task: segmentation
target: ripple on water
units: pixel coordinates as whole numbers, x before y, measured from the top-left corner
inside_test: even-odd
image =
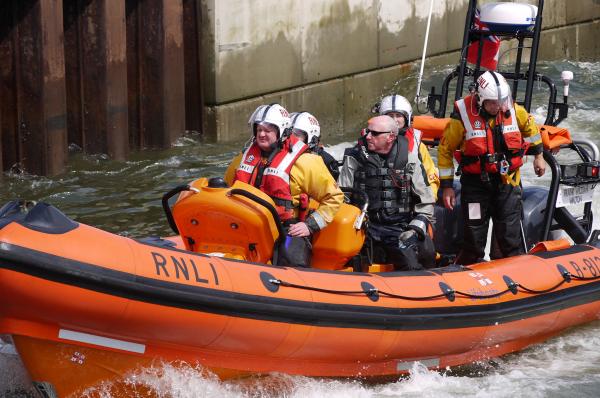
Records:
[[[519,353],[490,361],[442,372],[432,372],[418,365],[414,365],[410,375],[390,382],[377,384],[360,382],[356,380],[325,380],[283,375],[274,375],[237,382],[220,382],[202,368],[164,365],[129,376],[125,382],[138,386],[139,392],[153,390],[157,396],[182,397],[213,396],[236,397],[305,397],[337,396],[342,397],[512,397],[516,396],[545,397],[597,396],[600,386],[600,323],[596,322]],[[64,175],[54,178],[8,173],[1,182],[0,199],[2,203],[17,197],[49,202],[77,220],[124,236],[141,237],[152,235],[164,236],[172,233],[165,221],[160,201],[162,195],[173,187],[201,177],[223,175],[232,157],[238,154],[244,143],[222,144],[206,144],[192,136],[179,140],[176,147],[161,151],[134,152],[126,162],[113,162],[102,156],[73,155],[71,164]],[[600,111],[600,63],[564,62],[541,63],[538,70],[559,82],[560,70],[572,69],[576,78],[571,84],[569,118],[560,125],[569,128],[576,137],[584,137],[600,143]],[[11,345],[0,342],[0,395],[15,397],[34,396],[27,376],[17,356],[9,353]],[[357,136],[357,132],[344,135],[327,135],[327,150],[340,160],[345,148],[355,144]],[[435,69],[423,83],[425,87],[440,83],[443,76],[454,68],[443,66]],[[550,177],[536,178],[529,163],[523,169],[524,184],[547,184]],[[535,121],[541,122],[546,118],[547,101],[533,101]],[[600,229],[600,189],[596,189],[593,204],[595,214],[594,227]],[[405,96],[410,94],[405,87],[413,87],[416,74],[396,85]],[[105,391],[110,397],[110,389],[103,390],[99,386],[96,391]]]

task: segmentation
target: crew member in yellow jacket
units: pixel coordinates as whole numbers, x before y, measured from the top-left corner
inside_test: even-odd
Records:
[[[455,204],[455,193],[453,187],[454,169],[453,156],[458,149],[461,180],[461,205],[464,224],[463,247],[456,260],[460,264],[471,264],[482,260],[484,256],[490,217],[494,224],[494,232],[501,253],[491,253],[491,258],[512,256],[525,252],[521,238],[522,194],[519,169],[523,163],[524,150],[528,147],[527,154],[534,155],[533,167],[536,174],[541,177],[545,171],[545,163],[542,153],[543,148],[540,134],[533,118],[523,107],[513,102],[508,84],[501,74],[487,71],[478,78],[476,92],[456,101],[454,112],[444,132],[438,151],[438,160],[443,202],[446,208],[453,209]]]
[[[229,185],[238,180],[251,184],[267,194],[273,199],[279,216],[287,228],[288,235],[292,237],[305,238],[326,227],[333,219],[343,201],[344,195],[329,172],[320,156],[307,153],[308,146],[291,132],[291,122],[287,110],[278,104],[259,106],[249,120],[253,134],[253,140],[250,146],[234,159],[225,174],[225,180]],[[318,203],[318,207],[307,215],[304,220],[299,219],[300,207],[300,197],[303,193]],[[307,247],[311,247],[307,240]]]

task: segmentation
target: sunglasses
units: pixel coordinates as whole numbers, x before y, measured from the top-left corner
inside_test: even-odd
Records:
[[[367,128],[366,130],[365,128],[365,137],[370,134],[373,136],[378,136],[382,134],[392,133],[390,132],[392,131],[385,131],[383,132],[371,130]]]

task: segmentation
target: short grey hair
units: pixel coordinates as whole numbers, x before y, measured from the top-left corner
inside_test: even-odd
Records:
[[[381,116],[376,116],[368,120],[368,128],[371,129],[373,125],[377,125],[379,127],[373,130],[385,131],[389,131],[394,134],[398,135],[399,128],[397,122],[391,117],[387,115],[379,115]]]

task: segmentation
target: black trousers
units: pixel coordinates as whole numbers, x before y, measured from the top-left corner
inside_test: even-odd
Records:
[[[399,235],[403,232],[407,230],[406,225],[387,225],[375,223],[370,223],[368,230],[369,241],[373,246],[372,261],[380,263],[393,263],[395,270],[414,270],[435,267],[435,248],[433,242],[429,236],[425,236],[423,240],[415,239],[410,242],[400,242]]]
[[[461,178],[461,203],[464,225],[463,244],[462,249],[457,258],[456,263],[466,265],[481,261],[484,257],[490,217],[494,224],[494,233],[498,243],[499,253],[492,253],[492,258],[502,258],[517,255],[524,253],[521,234],[522,200],[522,187],[502,183],[499,175],[490,175],[490,182],[483,182],[479,175],[463,174]]]

